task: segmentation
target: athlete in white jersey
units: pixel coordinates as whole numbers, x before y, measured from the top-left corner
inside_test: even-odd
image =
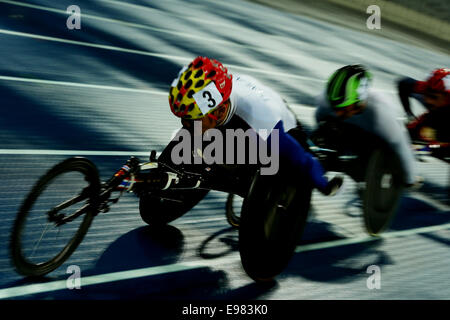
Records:
[[[409,136],[405,128],[397,121],[392,103],[381,94],[373,91],[369,89],[370,74],[362,65],[350,65],[337,70],[330,78],[327,85],[326,91],[319,96],[317,100],[318,109],[316,111],[316,119],[318,123],[330,117],[331,117],[356,126],[384,140],[398,156],[401,162],[406,176],[405,183],[412,186],[415,182],[415,161]]]
[[[264,85],[254,78],[247,75],[234,75],[233,80],[232,91],[230,97],[231,107],[230,114],[227,120],[231,118],[235,114],[244,120],[257,132],[264,132],[263,129],[267,130],[268,136],[272,130],[276,126],[278,122],[282,121],[286,132],[297,126],[297,121],[294,115],[287,107],[280,95],[272,89]],[[224,124],[228,123],[225,120]],[[267,137],[261,137],[266,139]]]
[[[169,102],[172,112],[181,119],[184,127],[192,127],[192,121],[201,121],[203,131],[213,128],[230,126],[245,129],[252,129],[265,141],[271,142],[272,133],[274,129],[278,130],[279,155],[293,170],[297,170],[309,177],[314,187],[326,195],[335,194],[342,184],[342,178],[336,177],[329,181],[324,175],[324,171],[318,160],[306,151],[301,145],[288,131],[295,129],[298,125],[295,117],[278,93],[248,75],[231,75],[221,63],[215,60],[204,57],[197,57],[189,65],[182,68],[177,77],[172,83],[169,95]]]

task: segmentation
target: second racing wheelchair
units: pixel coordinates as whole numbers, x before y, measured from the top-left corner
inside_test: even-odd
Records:
[[[312,151],[316,150],[316,153],[326,170],[343,172],[352,178],[359,185],[363,212],[364,224],[368,234],[377,235],[387,228],[396,213],[405,184],[405,174],[398,156],[384,141],[354,125],[331,120],[322,123],[312,134],[311,139],[316,145],[312,147]]]
[[[388,227],[396,212],[404,189],[404,173],[400,162],[394,151],[380,139],[356,126],[329,119],[323,123],[310,134],[305,147],[319,159],[326,171],[333,171],[345,173],[353,179],[359,186],[359,195],[362,201],[364,225],[369,235],[377,235]],[[226,205],[226,213],[228,221],[233,227],[239,228],[241,220],[239,208],[236,204],[236,195],[229,193]]]

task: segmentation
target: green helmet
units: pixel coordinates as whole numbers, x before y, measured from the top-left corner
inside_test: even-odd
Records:
[[[333,108],[340,108],[348,106],[361,101],[367,99],[369,81],[371,80],[371,75],[363,65],[348,65],[335,71],[328,81],[327,86],[327,98]]]

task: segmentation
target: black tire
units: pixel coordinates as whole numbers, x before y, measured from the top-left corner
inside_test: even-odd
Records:
[[[236,213],[235,209],[234,209],[233,205],[235,198],[235,194],[231,193],[229,193],[227,198],[226,205],[226,217],[229,224],[234,228],[239,228],[240,222],[240,215]]]
[[[85,235],[96,213],[96,205],[100,189],[100,184],[99,175],[95,165],[87,159],[78,157],[70,158],[58,164],[51,169],[39,179],[25,199],[17,215],[12,231],[10,247],[12,261],[16,269],[20,274],[33,277],[42,276],[56,269],[71,255],[81,242]],[[87,191],[87,201],[92,204],[89,208],[86,213],[69,223],[74,225],[82,219],[81,223],[67,242],[62,243],[63,248],[55,255],[51,255],[51,259],[45,259],[41,262],[35,262],[30,260],[31,257],[25,257],[25,243],[30,242],[29,238],[25,237],[24,232],[27,218],[37,219],[33,216],[37,201],[47,201],[45,196],[40,197],[52,184],[58,178],[63,178],[65,174],[71,174],[75,172],[83,177],[83,184],[87,183],[87,187],[83,188]],[[67,194],[61,189],[56,188],[58,194],[64,193],[64,200],[67,200],[78,194]],[[37,218],[48,218],[48,211],[51,207],[44,207],[45,215],[38,215]],[[64,182],[68,188],[72,188],[75,184],[72,178],[69,183]],[[48,222],[46,228],[42,234],[39,243],[45,233],[50,222]],[[37,224],[33,223],[31,228],[38,228]],[[77,178],[77,183],[81,183],[81,179]],[[51,245],[56,245],[52,240]]]
[[[398,157],[391,151],[386,148],[375,150],[370,158],[365,179],[366,187],[363,193],[363,211],[365,227],[369,234],[376,235],[380,233],[388,227],[396,213],[403,190],[404,180],[404,174]]]
[[[309,184],[295,184],[284,181],[278,176],[262,176],[257,174],[252,183],[248,196],[244,201],[242,209],[239,232],[239,247],[242,264],[245,271],[254,281],[269,281],[282,272],[289,262],[302,235],[307,219],[310,204],[312,188]]]
[[[193,189],[191,190],[169,190],[146,194],[140,197],[139,211],[143,221],[152,226],[161,226],[173,221],[185,214],[206,196],[209,190],[203,189]]]
[[[333,118],[322,124],[312,133],[311,138],[314,143],[318,146],[327,149],[331,149],[337,151],[336,153],[330,153],[323,159],[319,158],[323,167],[328,171],[335,171],[344,172],[356,181],[360,182],[365,181],[367,170],[367,164],[374,150],[378,148],[383,143],[379,138],[355,125],[343,122]],[[345,161],[339,156],[348,156]]]

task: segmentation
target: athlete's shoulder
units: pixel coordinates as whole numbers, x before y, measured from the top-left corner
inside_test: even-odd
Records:
[[[239,74],[233,73],[233,81],[240,82],[240,83],[251,82],[260,82],[257,79],[249,75],[245,74]]]
[[[425,92],[427,85],[427,83],[423,81],[420,81],[410,77],[404,77],[397,81],[398,87],[400,92],[404,92],[408,94],[417,93],[421,94]]]
[[[274,89],[266,85],[252,76],[239,74],[240,75],[233,76],[233,87],[231,96],[238,105],[243,104],[245,105],[250,104],[255,104],[260,106],[260,108],[268,107],[273,108],[284,108],[285,104],[280,94]]]
[[[243,74],[233,74],[233,89],[231,89],[239,92],[240,91],[249,91],[254,90],[260,88],[265,88],[265,85],[261,82],[255,78],[249,75]]]
[[[368,101],[366,109],[367,112],[372,114],[371,117],[375,118],[377,122],[382,123],[388,124],[392,124],[392,122],[396,122],[398,117],[402,116],[403,112],[401,106],[395,103],[391,96],[384,92],[376,91],[372,89],[369,93]]]
[[[385,106],[389,106],[393,103],[391,99],[387,93],[381,91],[377,91],[371,88],[368,93],[368,106],[371,107],[379,107],[383,108]]]

